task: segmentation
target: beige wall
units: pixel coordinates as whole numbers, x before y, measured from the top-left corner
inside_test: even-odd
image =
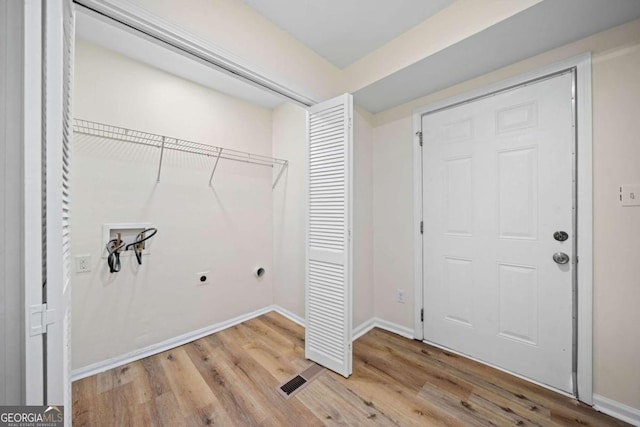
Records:
[[[73,192],[72,256],[90,253],[92,272],[73,274],[73,365],[75,369],[128,353],[272,304],[272,172],[271,168],[221,160],[215,175],[213,189],[207,185],[214,159],[166,151],[160,183],[156,183],[159,152],[154,149],[111,141],[90,142],[85,136],[74,139],[72,184]],[[270,110],[240,101],[89,44],[80,41],[76,47],[74,113],[77,117],[271,156],[272,115]],[[103,258],[102,223],[151,222],[159,231],[152,244],[152,253],[144,258],[142,266],[137,266],[133,258],[122,256],[122,271],[111,275]],[[210,285],[197,286],[196,272],[210,270]],[[252,274],[256,265],[263,265],[267,273],[260,281]]]
[[[595,393],[640,409],[640,335],[638,330],[640,316],[640,207],[621,207],[618,200],[619,185],[640,183],[640,32],[635,44],[626,46],[595,56],[593,64],[593,93],[594,183],[594,351]]]
[[[253,152],[290,160],[288,166],[273,193],[269,184],[279,171],[221,162],[214,178],[214,190],[207,186],[212,163],[200,158],[165,153],[161,182],[156,185],[158,151],[112,142],[96,144],[85,137],[76,137],[74,151],[74,219],[72,256],[88,254],[92,255],[92,272],[73,274],[74,294],[74,369],[102,362],[275,303],[289,312],[304,318],[306,177],[307,173],[306,110],[288,102],[271,111],[229,97],[139,63],[81,40],[76,47],[75,117]],[[372,159],[373,155],[371,115],[357,110],[354,115],[354,327],[373,317],[373,274]],[[140,268],[129,258],[123,256],[122,272],[110,275],[102,256],[101,224],[111,222],[151,222],[160,229],[150,254]],[[211,286],[195,286],[195,272],[210,270]],[[251,274],[255,265],[265,266],[268,276],[258,281]]]
[[[376,115],[374,119],[374,262],[376,316],[413,328],[413,297],[409,291],[406,305],[395,304],[396,288],[413,289],[411,220],[413,212],[411,158],[412,129],[411,111],[415,108],[511,77],[587,51],[593,51],[594,228],[594,393],[640,410],[640,342],[637,338],[637,327],[640,323],[640,311],[637,307],[640,296],[640,208],[620,208],[617,197],[619,184],[640,183],[640,141],[640,123],[638,119],[640,91],[640,20],[628,24],[535,57]]]
[[[413,327],[413,224],[412,193],[413,184],[412,157],[412,124],[410,116],[373,129],[373,214],[375,315],[380,318],[404,326]],[[398,289],[404,290],[406,300],[405,304],[398,303],[396,296]]]
[[[273,193],[274,249],[273,255],[274,275],[274,303],[303,319],[305,315],[305,248],[307,157],[306,140],[306,110],[291,103],[287,103],[273,110],[273,157],[288,159],[289,165]]]
[[[374,317],[373,248],[373,212],[372,208],[373,198],[372,175],[373,150],[372,139],[372,127],[370,123],[370,115],[365,111],[356,110],[354,112],[353,179],[353,308],[352,324],[354,329]]]

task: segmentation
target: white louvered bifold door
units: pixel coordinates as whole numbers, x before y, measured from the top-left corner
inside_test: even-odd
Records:
[[[349,93],[311,107],[308,114],[308,151],[309,157],[306,290],[306,320],[305,357],[346,377],[350,376],[352,369],[351,332],[352,256],[351,252],[352,196],[352,142],[353,138],[352,123],[353,99]]]
[[[46,403],[52,405],[65,405],[65,425],[70,425],[71,414],[70,363],[71,292],[70,275],[70,189],[69,185],[71,129],[71,93],[73,81],[74,12],[71,0],[49,0],[44,2],[45,18],[44,115],[43,113],[45,154],[46,227],[46,300],[48,309],[52,310],[50,318],[54,322],[47,327],[46,352],[47,373],[46,378]]]

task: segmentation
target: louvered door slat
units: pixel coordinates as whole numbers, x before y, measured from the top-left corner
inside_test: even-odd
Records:
[[[46,340],[47,404],[65,405],[65,425],[70,425],[71,403],[70,370],[71,287],[70,283],[71,267],[70,217],[71,207],[70,175],[71,171],[71,92],[73,84],[73,52],[75,19],[71,0],[50,0],[43,2],[45,15],[44,64],[44,86],[45,108],[43,114],[44,153],[43,184],[47,209],[44,215],[43,237],[46,243],[44,272],[47,284],[46,294],[48,307],[55,310],[55,322],[48,327]]]
[[[307,239],[306,328],[305,351],[306,357],[347,377],[351,374],[351,249],[350,237],[351,217],[351,156],[352,132],[351,128],[352,96],[348,94],[317,105],[310,109],[308,117],[309,178]]]

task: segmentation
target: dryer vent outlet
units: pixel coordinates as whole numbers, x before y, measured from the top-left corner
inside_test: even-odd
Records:
[[[264,268],[263,267],[259,267],[257,268],[256,268],[254,273],[257,278],[260,278],[264,276],[266,272]]]

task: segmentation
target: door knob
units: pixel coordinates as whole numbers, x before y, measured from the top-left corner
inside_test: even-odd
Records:
[[[558,264],[564,264],[568,263],[570,259],[568,255],[562,252],[558,252],[553,254],[553,260]]]

